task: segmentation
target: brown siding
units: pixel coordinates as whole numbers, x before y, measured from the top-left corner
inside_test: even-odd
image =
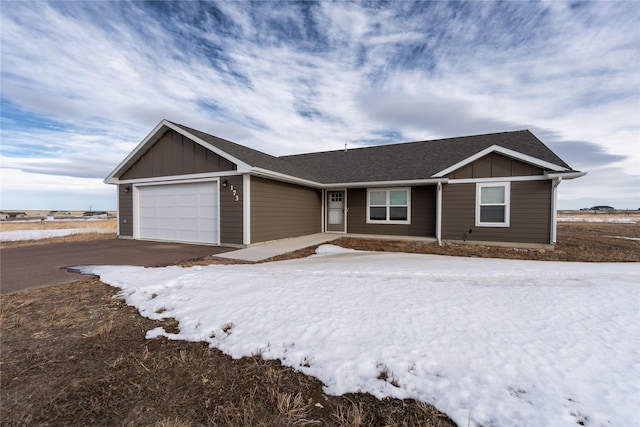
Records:
[[[435,186],[411,187],[411,224],[367,224],[367,189],[363,188],[355,189],[349,189],[347,195],[347,232],[357,234],[402,235],[410,236],[435,237],[435,208],[436,190]]]
[[[251,177],[250,185],[251,203],[250,207],[251,213],[251,243],[267,241],[316,233],[321,231],[322,207],[321,190],[255,177]]]
[[[132,194],[133,192],[131,186],[125,184],[123,185],[117,185],[118,189],[119,225],[119,235],[124,236],[133,237],[133,199]],[[125,192],[125,188],[130,190]]]
[[[462,184],[447,184],[443,188],[442,238],[450,240],[463,240],[463,234],[466,233],[466,239],[476,241],[539,243],[550,244],[551,206],[552,181],[537,181],[511,182],[510,211],[510,227],[475,227],[476,183]]]
[[[220,242],[222,245],[227,244],[243,244],[243,176],[238,176],[220,177]],[[228,183],[227,188],[223,188],[222,183],[226,180]],[[235,196],[232,190],[236,191]],[[238,200],[236,202],[236,195]]]
[[[497,177],[526,176],[543,175],[543,170],[535,166],[495,153],[491,153],[449,174],[449,179],[463,179],[476,178]]]
[[[236,165],[212,152],[191,140],[172,130],[167,130],[136,162],[119,177],[123,180],[167,176],[237,170]]]

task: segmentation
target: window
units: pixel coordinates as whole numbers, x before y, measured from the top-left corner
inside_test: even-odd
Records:
[[[410,224],[410,189],[406,188],[395,188],[393,189],[372,189],[368,190],[368,210],[367,223],[374,223]]]
[[[510,182],[503,183],[476,183],[476,195],[477,199],[476,208],[476,226],[509,227],[510,213]]]

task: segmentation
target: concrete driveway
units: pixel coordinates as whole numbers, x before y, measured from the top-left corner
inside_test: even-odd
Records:
[[[208,255],[214,255],[234,250],[233,248],[133,240],[122,239],[68,242],[0,249],[0,293],[5,294],[23,290],[67,283],[88,278],[87,276],[66,271],[65,267],[91,264],[157,266],[168,265],[183,261],[202,258]]]

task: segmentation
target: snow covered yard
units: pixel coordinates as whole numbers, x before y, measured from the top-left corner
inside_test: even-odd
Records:
[[[464,258],[424,255],[360,252],[324,245],[313,257],[265,264],[151,268],[124,266],[86,266],[82,272],[99,275],[102,281],[122,289],[121,294],[145,316],[155,319],[173,317],[180,322],[178,335],[154,328],[146,336],[207,342],[236,358],[258,353],[321,379],[328,393],[369,392],[377,396],[411,397],[432,403],[460,425],[509,426],[627,426],[640,424],[640,279],[640,263],[572,263]]]

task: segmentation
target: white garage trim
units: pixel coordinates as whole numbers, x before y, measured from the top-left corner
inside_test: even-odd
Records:
[[[219,179],[210,179],[206,180],[184,180],[169,182],[141,183],[133,186],[133,211],[134,225],[133,229],[134,239],[168,241],[216,245],[220,243],[220,198]]]

